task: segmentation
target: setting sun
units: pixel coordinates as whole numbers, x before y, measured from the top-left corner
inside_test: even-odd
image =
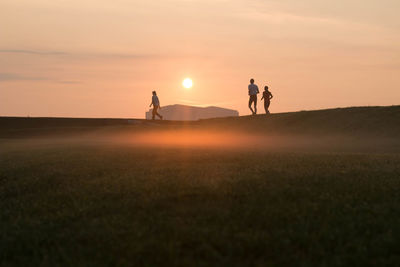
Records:
[[[193,85],[193,81],[189,78],[185,78],[182,83],[183,86],[188,89],[192,87]]]

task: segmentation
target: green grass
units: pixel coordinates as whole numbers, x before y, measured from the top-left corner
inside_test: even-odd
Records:
[[[387,107],[365,107],[288,113],[208,120],[195,122],[143,121],[138,120],[133,123],[123,119],[0,118],[0,266],[316,266],[400,266],[400,106]]]
[[[286,152],[175,148],[141,148],[133,146],[99,144],[85,145],[74,144],[18,145],[3,141],[4,149],[0,150],[0,263],[4,266],[157,266],[161,265],[192,266],[399,266],[400,260],[400,153],[368,153]]]

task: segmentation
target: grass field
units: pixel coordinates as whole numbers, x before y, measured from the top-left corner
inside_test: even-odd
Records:
[[[278,114],[270,118],[260,116],[254,117],[207,121],[185,124],[173,123],[96,126],[96,130],[91,132],[62,125],[47,127],[43,125],[37,129],[7,126],[0,131],[0,205],[0,264],[7,266],[225,266],[399,266],[400,260],[400,142],[396,135],[400,124],[393,123],[398,117],[386,118],[384,131],[364,131],[378,118],[358,120],[349,112],[342,117],[350,122],[331,136],[328,123],[316,125],[314,132],[306,120],[314,117],[323,118],[321,114],[312,113]],[[272,124],[282,135],[264,132]],[[206,135],[198,129],[218,131],[223,134]],[[243,125],[258,134],[244,136]],[[303,116],[303,126],[292,117]],[[148,136],[151,140],[143,145],[143,136]],[[237,142],[252,143],[246,147]],[[286,120],[297,122],[295,127]],[[232,135],[224,139],[226,132]]]

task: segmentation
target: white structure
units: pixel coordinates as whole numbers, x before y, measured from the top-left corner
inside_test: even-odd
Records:
[[[234,110],[217,107],[200,107],[190,106],[177,104],[175,105],[169,105],[161,108],[157,111],[162,115],[164,120],[173,120],[186,121],[203,119],[223,117],[234,117],[239,116],[238,111]],[[152,109],[145,113],[146,119],[152,119]]]

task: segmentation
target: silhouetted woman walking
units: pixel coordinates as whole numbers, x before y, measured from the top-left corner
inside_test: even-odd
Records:
[[[153,104],[152,120],[154,120],[156,115],[162,120],[163,118],[164,117],[157,112],[157,111],[160,107],[161,110],[160,103],[158,97],[155,90],[151,93],[153,94],[152,99],[152,103],[151,101],[150,108]]]
[[[268,90],[268,86],[265,86],[263,93],[263,95],[261,99],[262,101],[264,98],[264,106],[266,114],[270,114],[269,110],[268,110],[270,105],[270,101],[273,97],[272,93]]]

